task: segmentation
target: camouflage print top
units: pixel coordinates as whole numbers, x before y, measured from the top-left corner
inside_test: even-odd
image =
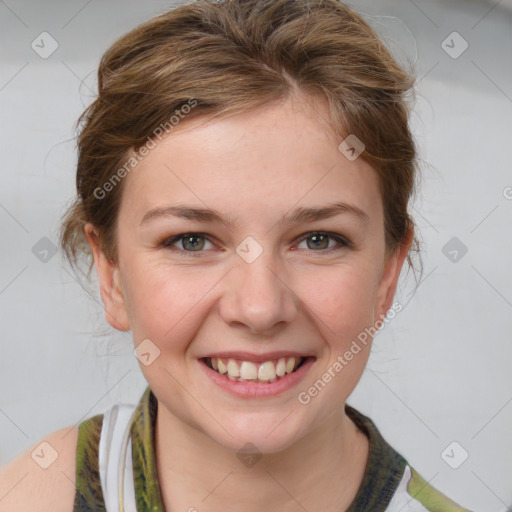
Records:
[[[370,441],[370,451],[366,469],[358,493],[347,512],[471,512],[458,505],[430,485],[409,465],[405,459],[384,440],[373,421],[346,403],[345,408],[347,414],[368,437]],[[137,406],[131,429],[132,443],[133,471],[137,512],[165,512],[157,474],[154,444],[154,431],[157,409],[157,400],[148,385]],[[99,472],[98,451],[103,417],[102,413],[80,423],[77,448],[76,491],[73,512],[106,512],[101,486]]]

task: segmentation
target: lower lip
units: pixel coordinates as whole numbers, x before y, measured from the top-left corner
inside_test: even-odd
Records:
[[[224,375],[222,375],[208,367],[204,361],[199,360],[200,366],[209,378],[218,386],[235,396],[245,398],[249,398],[272,397],[283,393],[289,390],[298,384],[305,376],[316,360],[314,357],[308,357],[306,361],[295,372],[288,374],[276,381],[269,383],[261,383],[245,381],[236,381],[230,379]]]

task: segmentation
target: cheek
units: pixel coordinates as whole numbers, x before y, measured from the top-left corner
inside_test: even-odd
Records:
[[[346,398],[355,387],[361,376],[370,355],[372,340],[370,334],[374,321],[374,310],[376,270],[370,265],[358,267],[347,267],[336,272],[330,269],[328,278],[324,279],[324,288],[309,287],[308,305],[320,318],[316,323],[324,341],[324,358],[320,372],[329,372],[326,378],[335,375],[330,391],[324,397],[335,404],[341,397]]]
[[[315,415],[320,422],[348,398],[361,378],[371,352],[371,337],[368,333],[373,323],[373,302],[375,295],[375,286],[376,272],[371,265],[347,267],[326,270],[323,280],[317,280],[322,286],[312,286],[305,283],[303,291],[308,309],[314,312],[313,318],[323,341],[319,364],[315,372],[301,390],[303,394],[299,396],[300,400],[310,400],[315,411]],[[314,397],[318,396],[323,397],[317,401]]]
[[[346,267],[337,269],[331,268],[326,271],[324,278],[320,281],[315,279],[315,286],[305,278],[303,297],[307,298],[306,303],[322,320],[328,334],[327,338],[336,339],[338,343],[346,341],[348,337],[356,336],[363,329],[373,322],[373,309],[376,291],[375,272],[369,265],[362,267]]]
[[[187,332],[195,327],[192,319],[200,309],[200,303],[206,299],[207,292],[215,282],[208,273],[198,273],[184,267],[173,266],[156,262],[149,258],[133,258],[127,267],[126,277],[127,307],[135,344],[146,338],[154,340],[158,344],[173,340],[168,348],[179,350],[179,340],[187,338]]]
[[[198,273],[197,267],[159,261],[145,253],[132,253],[125,261],[123,277],[127,309],[135,344],[147,338],[154,340],[158,345],[166,343],[166,350],[177,351],[185,349],[181,345],[194,337],[210,307],[212,300],[223,300],[214,292],[226,270],[207,268]],[[301,315],[300,309],[304,308],[303,314],[309,310],[312,314],[311,320],[323,333],[324,338],[339,351],[365,328],[372,324],[376,288],[377,270],[370,257],[359,257],[345,264],[312,267],[306,272],[298,270],[286,277],[294,302],[298,299],[297,314]]]

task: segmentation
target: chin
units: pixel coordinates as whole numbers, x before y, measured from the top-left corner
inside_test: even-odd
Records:
[[[294,427],[292,424],[282,420],[287,416],[280,414],[278,417],[270,416],[268,421],[264,421],[260,418],[257,422],[253,420],[251,415],[239,422],[222,422],[219,418],[219,422],[223,425],[226,425],[227,432],[219,426],[220,432],[217,429],[215,433],[202,431],[207,436],[226,449],[241,454],[247,452],[251,452],[257,454],[276,453],[284,451],[294,444],[301,436],[298,428]]]

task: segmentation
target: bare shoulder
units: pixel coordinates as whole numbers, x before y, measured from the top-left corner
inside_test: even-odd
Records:
[[[74,503],[75,487],[76,451],[78,437],[78,426],[75,425],[58,430],[46,436],[34,444],[7,465],[0,469],[0,512],[21,512],[25,511],[52,512],[72,512]]]

